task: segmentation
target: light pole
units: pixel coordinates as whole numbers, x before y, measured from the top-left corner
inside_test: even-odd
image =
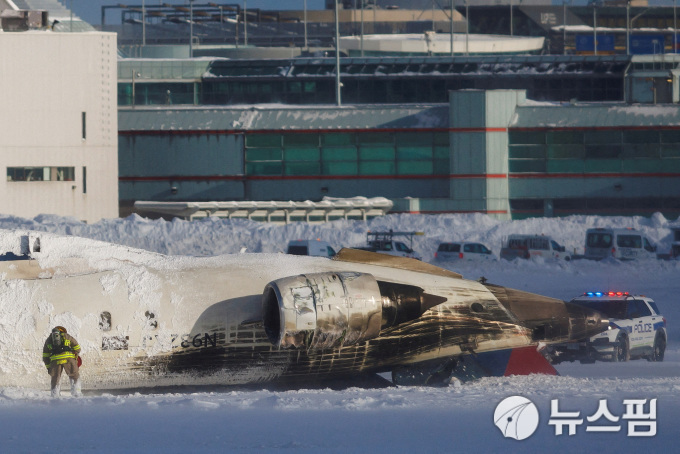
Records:
[[[450,0],[450,54],[452,58],[454,55],[454,0]]]
[[[364,57],[364,5],[364,1],[366,0],[360,0],[361,4],[361,22],[360,35],[360,39],[361,57]]]
[[[466,21],[466,46],[465,44],[466,52],[465,50],[466,56],[469,56],[469,9],[468,0],[465,0]]]
[[[435,31],[436,33],[435,16],[435,2],[436,1],[432,0],[432,31]]]
[[[677,53],[677,21],[676,6],[677,0],[674,0],[673,4],[673,8],[674,32],[673,37],[674,35],[673,46],[673,53]]]
[[[513,36],[513,0],[510,0],[509,5],[510,3],[510,36]]]
[[[304,11],[304,15],[303,19],[304,23],[304,46],[305,50],[308,50],[308,45],[307,24],[307,0],[304,0],[304,6],[303,4]]]
[[[596,1],[593,1],[593,28],[594,48],[594,55],[598,55],[597,46],[597,27],[596,6]]]
[[[195,0],[189,0],[190,6],[190,25],[189,56],[191,58],[193,58],[193,1]]]
[[[632,34],[633,25],[635,21],[649,10],[649,8],[647,8],[632,18],[630,20],[630,28]]]
[[[563,55],[567,55],[567,34],[566,30],[567,26],[567,7],[566,9],[567,0],[563,0]]]
[[[630,55],[630,48],[629,50],[630,44],[630,0],[627,0],[626,9],[626,55]]]
[[[246,48],[248,44],[247,25],[247,0],[244,0],[244,11],[243,9],[244,17],[244,46],[246,46]]]
[[[145,18],[146,14],[145,13],[145,0],[142,0],[142,45],[144,46],[146,45],[146,41]]]
[[[339,36],[339,7],[338,0],[335,0],[335,58],[336,68],[335,67],[336,74],[336,100],[337,106],[341,106],[341,88],[340,75]]]

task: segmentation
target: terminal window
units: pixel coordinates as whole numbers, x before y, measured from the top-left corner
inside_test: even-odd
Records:
[[[677,172],[680,168],[680,130],[673,129],[659,130],[655,128],[631,129],[622,127],[608,129],[590,128],[577,128],[534,130],[510,130],[509,135],[509,169],[511,173],[634,173]]]
[[[447,174],[449,170],[449,149],[448,132],[362,132],[263,134],[246,134],[246,175],[296,176],[333,175],[341,176],[378,175],[424,175]]]
[[[75,167],[7,167],[7,181],[22,181],[26,182],[31,181],[75,181]]]

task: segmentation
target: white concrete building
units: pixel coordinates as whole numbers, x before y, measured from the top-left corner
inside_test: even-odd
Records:
[[[3,95],[0,101],[0,171],[6,171],[6,177],[0,185],[0,213],[32,218],[41,213],[68,216],[87,222],[118,216],[117,107],[117,46],[115,34],[98,32],[72,33],[58,33],[47,30],[11,32],[0,30],[0,79]]]

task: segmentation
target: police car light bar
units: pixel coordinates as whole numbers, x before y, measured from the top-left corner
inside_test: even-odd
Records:
[[[585,292],[584,295],[586,296],[593,297],[614,296],[629,296],[629,292],[612,292],[614,291],[606,292],[602,292],[596,291],[598,292]]]

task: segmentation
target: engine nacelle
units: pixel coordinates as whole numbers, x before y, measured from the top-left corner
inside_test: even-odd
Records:
[[[377,337],[380,332],[382,320],[382,299],[377,281],[371,274],[347,272],[319,273],[301,275],[279,279],[269,283],[264,289],[263,300],[264,328],[269,339],[275,347],[303,346],[314,349],[323,349],[351,345]]]

